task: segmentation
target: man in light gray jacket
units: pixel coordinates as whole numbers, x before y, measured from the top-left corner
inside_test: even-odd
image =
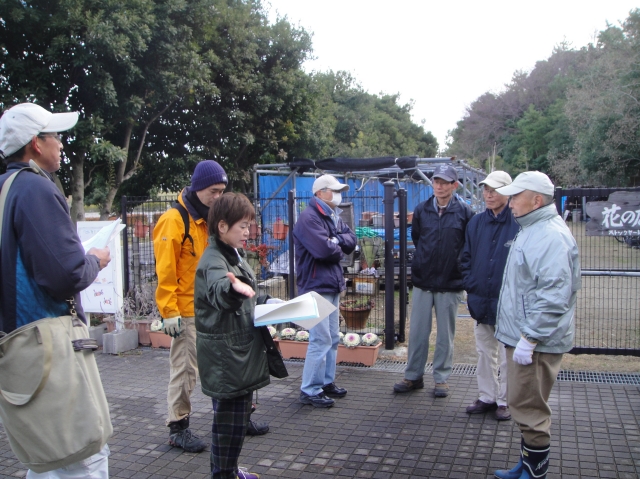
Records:
[[[500,479],[535,478],[546,478],[549,460],[551,413],[548,400],[560,368],[563,354],[572,348],[575,328],[574,320],[577,292],[581,288],[580,265],[577,245],[569,229],[559,215],[553,202],[554,186],[546,174],[534,171],[521,173],[510,185],[495,190],[500,194],[511,196],[510,207],[521,228],[511,247],[504,273],[496,320],[496,338],[507,346],[508,393],[507,399],[513,418],[520,428],[522,437],[520,462],[512,469],[495,471],[495,476]]]

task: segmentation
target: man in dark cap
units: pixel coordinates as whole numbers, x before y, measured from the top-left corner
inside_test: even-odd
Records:
[[[208,244],[208,228],[206,223],[210,205],[225,192],[228,181],[226,173],[220,164],[212,160],[204,160],[197,164],[189,187],[182,190],[175,205],[161,216],[154,230],[154,249],[158,282],[156,301],[162,319],[161,328],[165,333],[173,337],[170,353],[171,370],[168,391],[168,417],[166,422],[170,430],[170,444],[190,452],[201,452],[207,445],[189,430],[189,416],[191,412],[190,397],[195,386],[197,375],[195,314],[194,305],[194,289],[196,268],[202,254]],[[268,430],[268,425],[250,422],[248,434],[265,434]]]
[[[411,267],[413,288],[412,310],[410,320],[408,359],[404,380],[394,385],[394,392],[403,393],[424,387],[423,375],[429,352],[429,339],[432,327],[432,309],[436,309],[437,337],[433,360],[434,392],[435,397],[446,397],[450,393],[447,382],[452,370],[454,333],[458,305],[462,297],[463,283],[458,259],[464,246],[466,225],[473,216],[471,208],[455,194],[458,184],[457,170],[449,164],[437,165],[432,178],[433,196],[416,207],[413,214],[412,237],[415,247],[415,252]]]

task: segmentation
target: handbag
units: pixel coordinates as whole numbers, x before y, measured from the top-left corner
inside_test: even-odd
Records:
[[[267,326],[259,326],[260,331],[266,348],[268,366],[270,375],[276,378],[280,379],[288,377],[288,372],[284,363],[282,356],[268,330]]]
[[[72,302],[71,315],[41,319],[23,326],[7,334],[0,332],[0,414],[12,451],[25,466],[37,473],[42,473],[72,464],[99,452],[113,433],[107,401],[102,385],[93,351],[97,344],[90,338],[87,326],[77,318]],[[7,190],[16,174],[6,180],[0,195],[0,226],[2,222]]]

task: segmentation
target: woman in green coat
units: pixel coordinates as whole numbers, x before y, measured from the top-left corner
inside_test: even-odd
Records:
[[[260,476],[238,469],[238,460],[251,414],[252,392],[269,384],[270,380],[265,347],[260,331],[254,325],[254,310],[256,302],[264,302],[267,297],[257,298],[255,292],[255,278],[251,269],[242,257],[244,244],[248,238],[250,224],[255,218],[255,212],[251,203],[243,194],[227,193],[215,200],[210,208],[208,223],[210,239],[197,267],[195,287],[195,311],[197,360],[203,393],[212,398],[213,412],[211,455],[211,479],[254,479]]]

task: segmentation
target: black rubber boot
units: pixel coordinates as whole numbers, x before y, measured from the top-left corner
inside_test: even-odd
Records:
[[[523,474],[519,477],[522,479],[545,479],[548,471],[550,446],[542,448],[534,448],[524,444],[522,452],[523,470]]]
[[[196,453],[203,451],[206,447],[206,443],[193,434],[189,428],[189,417],[186,417],[181,420],[176,422],[169,423],[170,433],[169,443],[173,446],[182,448],[185,452]]]

